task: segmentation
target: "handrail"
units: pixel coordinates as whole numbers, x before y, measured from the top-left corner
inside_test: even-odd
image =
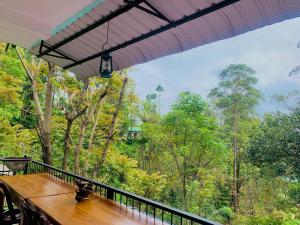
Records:
[[[126,191],[104,184],[90,179],[73,173],[65,171],[38,161],[33,160],[29,165],[29,174],[31,171],[36,172],[37,168],[34,166],[37,165],[43,167],[43,170],[38,172],[47,172],[55,176],[64,179],[66,175],[74,178],[80,180],[92,183],[94,186],[106,189],[106,197],[112,200],[117,201],[116,194],[126,197],[126,207],[127,205],[127,198],[133,199],[133,206],[135,201],[139,202],[139,212],[140,210],[140,203],[144,203],[147,207],[149,206],[153,207],[154,213],[154,218],[156,217],[155,212],[157,208],[163,212],[170,213],[171,217],[171,224],[174,224],[173,216],[177,216],[181,219],[179,224],[183,224],[183,219],[191,222],[186,224],[192,224],[215,225],[222,225],[217,222],[211,221],[202,217],[194,215],[190,213],[174,208],[152,200],[148,199]],[[162,220],[164,220],[163,215],[162,216]],[[56,172],[52,172],[52,170]]]

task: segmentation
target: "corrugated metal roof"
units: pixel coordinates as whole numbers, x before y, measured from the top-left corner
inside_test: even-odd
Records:
[[[0,40],[3,41],[19,45],[26,48],[30,48],[34,44],[42,39],[49,39],[54,29],[61,25],[60,27],[78,16],[83,15],[87,10],[86,8],[91,5],[95,6],[100,4],[99,0],[81,0],[51,0],[47,1],[31,0],[0,0]]]
[[[114,69],[118,70],[149,61],[164,56],[184,51],[199,46],[238,35],[264,26],[300,16],[300,0],[240,0],[240,1],[211,13],[136,43],[112,52]],[[126,42],[168,24],[168,22],[146,13],[136,8],[134,8],[110,21],[108,49]],[[106,39],[107,23],[56,49],[71,57],[77,61],[98,53]],[[49,46],[53,46],[68,37],[83,29],[120,8],[124,4],[123,0],[107,0],[80,18],[76,21],[45,41]],[[176,21],[183,18],[222,2],[222,0],[148,0],[152,5],[171,21]],[[99,69],[100,57],[94,59],[69,69],[79,77],[85,77],[97,75]],[[43,56],[44,59],[55,63],[64,67],[70,65],[73,61],[47,56]],[[38,54],[39,46],[32,50],[33,54]],[[151,9],[142,2],[141,6]]]

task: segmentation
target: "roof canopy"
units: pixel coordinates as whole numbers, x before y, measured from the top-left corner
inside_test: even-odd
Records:
[[[45,40],[51,37],[51,34],[58,25],[63,23],[68,20],[71,15],[74,15],[94,1],[95,0],[52,0],[48,1],[32,0],[0,0],[0,40],[3,41],[19,45],[26,48],[29,48],[40,40]]]
[[[101,55],[105,53],[111,53],[113,57],[113,65],[115,70],[126,68],[130,66],[142,63],[164,56],[180,52],[212,42],[228,38],[271,24],[300,16],[300,0],[294,0],[105,0],[71,0],[53,0],[49,1],[29,0],[2,0],[0,4],[0,39],[26,47],[33,46],[31,50],[36,55],[72,71],[80,78],[98,74]],[[108,43],[102,48],[107,38],[108,30]]]

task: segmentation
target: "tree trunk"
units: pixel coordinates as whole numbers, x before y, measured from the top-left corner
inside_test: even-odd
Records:
[[[119,96],[118,103],[117,103],[115,111],[113,115],[109,129],[108,135],[107,135],[103,151],[101,157],[101,159],[97,161],[96,166],[94,167],[94,171],[93,174],[95,178],[95,176],[97,172],[101,167],[104,163],[106,159],[108,150],[112,139],[114,134],[115,125],[118,114],[122,104],[124,93],[125,95],[125,89],[128,79],[126,76],[123,80],[123,82],[121,90]]]
[[[46,88],[45,106],[44,113],[44,121],[40,121],[43,132],[42,131],[43,137],[43,142],[44,142],[42,147],[43,149],[43,155],[47,157],[44,158],[44,162],[50,165],[52,164],[52,160],[51,141],[51,116],[53,104],[52,105],[53,99],[53,86],[52,81],[51,81],[53,77],[55,72],[55,68],[54,64],[50,63],[48,63],[49,70],[47,83]]]
[[[78,107],[73,109],[71,113],[65,113],[65,116],[67,120],[67,127],[65,131],[64,144],[64,153],[62,166],[63,170],[66,170],[67,168],[67,160],[69,155],[70,149],[71,131],[72,126],[74,121],[80,116],[84,114],[87,108],[86,106],[82,111],[78,111],[79,109],[80,104],[78,104]]]
[[[186,163],[184,158],[183,169],[183,179],[182,177],[183,184],[182,182],[183,188],[183,192],[184,208],[185,210],[189,210],[187,208],[187,202],[186,195],[187,197],[186,182]]]
[[[234,119],[233,132],[234,137],[233,144],[234,144],[233,148],[234,158],[234,162],[233,169],[234,167],[233,182],[233,203],[234,211],[236,212],[238,209],[239,202],[238,189],[238,151],[237,132],[237,103],[235,100],[234,107]]]
[[[88,146],[88,150],[91,151],[93,146],[93,142],[95,134],[96,129],[98,125],[98,122],[101,110],[99,109],[101,108],[99,108],[95,118],[94,121],[93,125],[89,139]]]
[[[79,142],[76,148],[75,149],[75,156],[74,173],[79,173],[80,161],[80,154],[84,140],[86,130],[92,116],[95,112],[95,111],[102,103],[108,92],[108,90],[109,86],[107,86],[104,92],[100,95],[98,100],[96,104],[92,107],[90,111],[88,111],[86,115],[82,118],[82,122],[80,130]]]
[[[79,174],[80,162],[80,154],[82,147],[84,139],[86,129],[88,124],[87,121],[82,121],[81,125],[80,130],[79,142],[75,149],[74,160],[75,161],[74,164],[74,172],[75,174]]]
[[[92,130],[91,131],[88,144],[88,149],[86,150],[88,150],[86,154],[88,155],[86,156],[90,156],[91,152],[92,152],[93,144],[94,139],[97,126],[98,126],[98,122],[101,110],[100,109],[99,107],[96,117],[94,117]],[[85,160],[84,163],[83,176],[87,176],[88,172],[89,160]],[[86,157],[89,158],[91,157]]]
[[[41,62],[40,60],[36,66],[33,58],[31,63],[33,67],[37,66],[37,71],[35,75],[33,71],[30,71],[25,62],[25,61],[16,47],[16,52],[19,59],[22,65],[31,84],[36,113],[38,118],[38,125],[37,129],[41,144],[42,150],[42,158],[45,163],[51,165],[52,163],[51,139],[51,115],[53,104],[52,105],[53,99],[53,88],[52,79],[55,73],[55,67],[53,63],[48,63],[48,67],[49,71],[47,77],[46,89],[45,98],[45,106],[44,110],[42,109],[37,86],[36,77],[39,72]]]
[[[69,155],[70,149],[70,144],[71,132],[71,128],[74,120],[72,120],[68,119],[67,122],[67,127],[65,132],[64,145],[64,154],[63,158],[62,169],[65,170],[67,169],[67,160]]]

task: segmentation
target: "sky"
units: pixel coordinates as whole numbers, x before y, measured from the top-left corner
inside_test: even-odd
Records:
[[[169,111],[170,107],[176,100],[180,92],[187,91],[199,94],[205,99],[212,88],[216,87],[219,81],[218,76],[222,70],[231,64],[246,64],[256,71],[256,76],[258,80],[256,87],[264,94],[262,99],[257,107],[257,112],[261,115],[267,112],[281,111],[285,110],[283,106],[270,101],[270,97],[276,94],[286,94],[294,90],[300,90],[300,77],[294,78],[288,76],[289,72],[295,67],[300,65],[300,48],[297,48],[297,44],[300,40],[300,18],[297,18],[272,25],[231,38],[213,43],[186,51],[182,53],[164,57],[150,62],[136,66],[129,72],[129,76],[135,81],[137,94],[143,100],[148,93],[154,93],[158,84],[162,84],[164,91],[161,96],[161,112],[165,113]]]

